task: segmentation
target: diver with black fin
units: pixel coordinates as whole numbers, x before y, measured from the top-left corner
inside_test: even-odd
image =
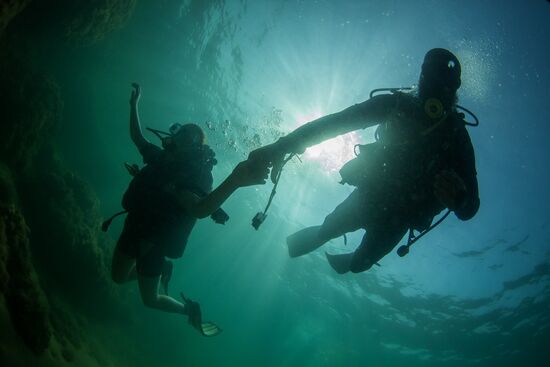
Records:
[[[161,138],[162,148],[151,143],[144,137],[139,120],[138,107],[141,91],[140,86],[134,82],[130,100],[130,136],[142,156],[145,166],[140,169],[135,165],[125,164],[133,178],[122,200],[123,207],[127,216],[113,255],[111,273],[113,281],[120,284],[137,280],[143,304],[148,307],[167,312],[187,315],[189,323],[204,336],[215,336],[222,330],[211,322],[203,322],[199,303],[182,296],[181,302],[168,295],[168,287],[173,271],[173,263],[165,258],[175,259],[182,256],[189,236],[197,220],[210,215],[215,222],[223,224],[229,219],[220,207],[237,188],[264,183],[268,175],[268,164],[248,160],[239,163],[228,177],[216,188],[212,190],[213,179],[212,170],[217,161],[211,148],[206,144],[204,131],[196,124],[173,124],[167,132],[149,129]],[[102,229],[107,230],[112,218],[104,222]],[[159,285],[163,288],[164,294],[159,294]]]
[[[407,92],[410,88],[389,88],[372,92],[387,91],[339,112],[325,116],[304,125],[274,143],[250,152],[249,159],[267,162],[272,166],[271,179],[277,178],[285,162],[285,156],[303,153],[306,148],[345,133],[378,125],[375,143],[359,146],[357,157],[344,165],[340,171],[342,181],[357,188],[326,217],[322,225],[306,228],[286,238],[290,257],[302,256],[318,248],[330,240],[360,229],[367,230],[360,244],[354,252],[334,255],[325,254],[336,273],[361,272],[368,270],[392,250],[409,230],[409,241],[398,249],[399,256],[405,256],[412,244],[445,218],[451,211],[461,220],[470,220],[477,212],[480,204],[474,150],[465,125],[478,125],[477,117],[457,104],[457,92],[461,84],[461,65],[456,56],[446,49],[435,48],[425,54],[417,89]],[[477,122],[467,122],[461,110],[468,112]],[[433,219],[446,208],[446,214],[433,225]],[[414,231],[421,231],[417,237]]]

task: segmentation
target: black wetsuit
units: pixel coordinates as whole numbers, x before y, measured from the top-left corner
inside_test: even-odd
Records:
[[[177,258],[182,256],[189,236],[196,222],[196,218],[190,215],[178,205],[174,197],[164,187],[169,185],[176,190],[188,190],[200,196],[208,194],[212,188],[212,167],[215,163],[214,154],[207,146],[203,146],[198,149],[190,150],[184,159],[176,161],[172,159],[168,153],[155,145],[149,143],[140,150],[146,165],[138,175],[132,181],[123,199],[123,207],[129,211],[121,234],[116,247],[131,258],[136,258],[136,269],[139,275],[152,277],[160,275],[166,257]]]
[[[445,208],[434,195],[435,176],[443,171],[455,171],[464,182],[466,189],[458,199],[458,205],[453,211],[460,220],[467,220],[474,216],[479,207],[478,185],[476,175],[474,150],[464,123],[456,111],[449,112],[446,118],[429,119],[418,97],[401,93],[378,96],[340,112],[309,123],[282,139],[290,147],[290,151],[299,152],[310,146],[343,133],[380,124],[377,133],[379,140],[365,148],[356,160],[348,166],[353,168],[355,191],[330,214],[326,218],[319,232],[320,238],[328,240],[362,228],[368,230],[353,257],[350,270],[356,272],[366,270],[393,249],[410,227],[419,230],[428,228],[434,217]]]

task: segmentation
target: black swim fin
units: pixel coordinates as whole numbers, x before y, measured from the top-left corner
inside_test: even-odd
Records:
[[[321,242],[318,238],[319,228],[320,230],[321,226],[311,226],[303,229],[287,237],[287,243],[289,255],[291,257],[296,257],[301,256],[310,252],[316,249],[321,246],[325,242]]]
[[[352,259],[354,253],[340,254],[330,254],[325,252],[326,257],[329,263],[334,270],[339,274],[343,274],[349,272]]]

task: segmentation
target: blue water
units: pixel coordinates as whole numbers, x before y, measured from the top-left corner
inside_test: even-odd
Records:
[[[256,212],[263,209],[273,185],[240,189],[224,206],[232,219],[223,227],[205,219],[196,226],[183,258],[177,261],[171,288],[201,302],[204,317],[218,323],[225,331],[212,340],[198,336],[181,317],[144,309],[136,285],[125,286],[132,321],[113,323],[97,320],[94,341],[115,366],[356,366],[545,366],[550,355],[547,348],[550,337],[550,220],[549,215],[550,113],[547,108],[550,91],[550,3],[543,1],[266,1],[184,1],[139,2],[125,27],[89,46],[70,48],[51,43],[36,51],[40,56],[53,52],[63,58],[44,57],[43,67],[58,79],[64,100],[64,124],[58,138],[68,165],[90,182],[99,197],[104,216],[119,209],[119,201],[129,179],[121,163],[141,160],[128,135],[128,102],[131,82],[138,81],[143,89],[140,107],[142,125],[163,129],[173,122],[196,122],[204,128],[220,162],[213,173],[217,184],[252,150],[273,141],[306,122],[365,100],[373,88],[415,85],[424,54],[432,47],[447,47],[461,59],[463,71],[459,103],[477,113],[481,126],[468,129],[476,152],[481,208],[473,219],[462,223],[453,215],[413,247],[409,255],[400,259],[394,251],[380,262],[381,266],[360,274],[338,275],[331,270],[321,250],[295,260],[288,257],[284,238],[304,226],[319,224],[353,189],[339,184],[338,168],[353,156],[353,145],[373,140],[373,130],[358,131],[313,148],[287,165],[268,217],[258,232],[249,223]],[[359,244],[362,231],[349,235],[347,247],[340,238],[322,248],[331,252],[349,252]],[[115,241],[121,227],[116,222],[109,236]]]

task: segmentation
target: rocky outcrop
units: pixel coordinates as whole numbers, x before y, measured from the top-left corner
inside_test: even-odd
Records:
[[[0,36],[4,30],[12,19],[18,14],[24,10],[30,0],[2,0],[0,3]]]
[[[4,202],[0,202],[0,292],[4,297],[13,326],[30,350],[39,355],[48,347],[51,334],[51,327],[48,317],[48,304],[38,281],[32,261],[29,245],[29,229],[20,211],[14,205]],[[12,186],[12,183],[6,181],[7,173],[0,174],[0,187]]]
[[[0,188],[0,198],[3,192],[18,191],[26,221],[32,230],[33,236],[30,245],[37,261],[42,262],[42,267],[61,289],[69,291],[78,299],[82,299],[82,289],[108,289],[110,282],[107,275],[107,252],[100,245],[104,240],[99,233],[100,224],[99,201],[90,186],[75,174],[65,168],[53,142],[54,135],[61,123],[62,103],[59,88],[51,79],[33,71],[22,62],[13,62],[4,66],[1,75],[0,102],[3,118],[0,127],[0,161],[6,162],[9,171],[17,180],[17,189]]]
[[[31,70],[22,60],[10,59],[3,59],[0,65],[0,109],[2,113],[2,122],[0,126],[0,160],[5,162],[16,173],[24,172],[29,166],[36,155],[43,147],[45,143],[50,142],[61,120],[62,104],[58,86],[52,79]]]
[[[43,271],[37,272],[33,263],[34,255],[31,250],[30,230],[17,204],[18,200],[12,174],[5,164],[0,163],[0,342],[0,361],[10,366],[23,366],[44,364],[49,366],[88,360],[90,365],[105,365],[101,351],[90,351],[81,307],[77,312],[68,312],[72,308],[64,302],[67,290],[56,285],[45,289],[37,274],[44,278],[50,278],[52,274]],[[78,294],[105,298],[100,289],[82,288]],[[61,259],[68,262],[75,261],[79,267],[88,260],[81,258],[89,252],[83,250],[80,256],[73,254],[74,258]],[[99,271],[92,268],[98,264],[92,262],[83,272],[89,271],[88,278]],[[32,354],[26,352],[17,341],[21,339],[26,347]],[[86,200],[87,194],[81,194],[81,198],[76,200]],[[53,263],[47,262],[46,267],[56,267]],[[79,276],[69,277],[79,282]],[[63,266],[57,270],[63,274]],[[28,354],[22,359],[22,353]],[[72,190],[73,195],[78,190]]]
[[[90,185],[66,168],[55,146],[54,137],[60,126],[63,106],[58,85],[49,77],[36,71],[10,51],[8,57],[0,59],[0,109],[2,116],[0,123],[0,313],[5,312],[0,317],[9,320],[13,331],[35,355],[48,355],[55,359],[68,361],[78,358],[83,331],[75,319],[80,320],[88,316],[113,317],[120,315],[116,310],[120,305],[108,275],[108,262],[113,244],[100,231],[99,201]],[[68,318],[66,308],[76,309],[81,315]],[[0,337],[8,335],[7,328],[2,328]],[[51,307],[53,299],[57,300],[55,307]]]
[[[64,9],[70,9],[71,13],[65,21],[65,34],[71,40],[83,44],[90,44],[102,40],[108,34],[123,27],[131,16],[135,7],[137,0],[97,0],[93,1],[85,0],[67,0],[59,2],[63,4]]]
[[[48,346],[51,335],[51,327],[48,317],[48,306],[43,292],[38,282],[31,258],[29,247],[29,230],[20,212],[12,206],[11,208],[0,208],[0,231],[3,231],[8,247],[7,265],[8,277],[8,284],[5,294],[5,298],[13,325],[28,347],[36,354],[42,353]]]
[[[90,330],[91,320],[103,320],[124,319],[122,297],[110,280],[108,268],[113,244],[111,239],[100,231],[101,218],[98,198],[91,186],[66,167],[56,147],[55,138],[62,124],[63,106],[61,91],[55,79],[44,73],[37,46],[55,44],[65,47],[63,39],[74,45],[90,45],[126,24],[138,0],[2,0],[0,4],[0,152],[0,365],[18,366],[39,365],[109,365],[109,351],[105,354]]]
[[[79,304],[83,311],[98,312],[104,307],[111,307],[109,300],[114,292],[108,271],[111,248],[105,245],[109,243],[100,230],[101,218],[99,211],[99,200],[89,185],[76,175],[57,164],[47,163],[24,179],[21,185],[21,189],[25,197],[22,201],[28,216],[28,220],[33,232],[32,248],[37,260],[43,267],[48,269],[48,276],[63,293],[65,297]],[[103,300],[99,306],[93,301],[99,298]]]
[[[38,37],[45,33],[58,39],[64,39],[74,45],[90,45],[102,40],[110,33],[122,28],[127,22],[133,13],[137,0],[40,0],[31,3],[23,15],[26,19],[26,27],[31,29]]]

